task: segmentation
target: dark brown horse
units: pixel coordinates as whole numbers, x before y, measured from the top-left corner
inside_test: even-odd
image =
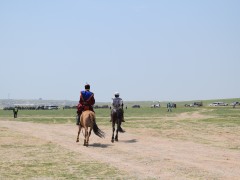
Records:
[[[82,114],[80,118],[80,123],[77,138],[76,142],[79,142],[79,135],[81,131],[82,127],[85,130],[84,135],[84,146],[88,146],[89,144],[89,138],[91,134],[92,129],[94,133],[101,138],[103,138],[105,135],[105,133],[99,129],[96,123],[95,113],[89,110],[86,111],[82,112]]]
[[[123,110],[119,108],[120,109],[112,109],[111,112],[112,129],[112,137],[111,142],[114,143],[114,139],[116,141],[118,141],[118,132],[124,133],[125,132],[121,127],[121,125],[123,117]],[[117,126],[115,138],[114,137],[115,128],[115,124],[117,124]]]

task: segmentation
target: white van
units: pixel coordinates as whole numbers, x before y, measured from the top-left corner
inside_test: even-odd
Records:
[[[51,110],[57,110],[58,108],[58,106],[52,105],[48,105],[44,107],[44,109]]]
[[[228,106],[228,104],[223,102],[216,102],[209,104],[209,106]]]

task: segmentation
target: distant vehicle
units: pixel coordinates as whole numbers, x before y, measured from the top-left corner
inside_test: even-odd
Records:
[[[40,105],[36,107],[36,110],[44,110],[44,106],[42,105]]]
[[[3,110],[13,110],[15,108],[13,107],[4,107]]]
[[[101,108],[109,108],[109,106],[107,105],[102,105]]]
[[[172,103],[171,106],[172,104],[172,108],[177,108],[177,107],[176,103]]]
[[[76,106],[72,106],[66,105],[62,107],[64,108],[62,109],[76,109],[78,107]]]
[[[101,105],[103,106],[99,105],[94,105],[95,110],[96,109],[101,108],[109,108],[109,106],[107,105]]]
[[[64,107],[63,105],[63,109],[71,109],[71,106],[69,106],[65,105]]]
[[[223,102],[214,102],[210,104],[208,105],[210,106],[228,106],[228,104]]]
[[[183,106],[188,107],[198,107],[203,106],[203,103],[201,102],[194,102],[190,104],[186,104]]]
[[[58,110],[58,106],[52,105],[48,105],[44,107],[44,109],[51,110]]]
[[[238,102],[234,102],[230,104],[231,106],[236,105],[240,105],[240,103]]]
[[[133,105],[132,108],[140,108],[140,105]]]
[[[194,106],[198,107],[203,106],[203,103],[201,102],[194,102],[193,105]]]
[[[158,103],[159,104],[155,104],[151,105],[151,108],[160,108],[160,104]]]

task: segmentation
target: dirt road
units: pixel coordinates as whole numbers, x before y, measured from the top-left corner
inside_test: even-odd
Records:
[[[83,135],[81,134],[79,143],[76,143],[77,127],[78,126],[66,124],[57,125],[53,124],[50,125],[25,122],[7,121],[0,121],[0,126],[8,128],[12,130],[58,144],[66,149],[82,154],[85,154],[98,161],[107,163],[117,168],[121,171],[127,172],[138,179],[146,179],[150,178],[157,179],[234,179],[240,179],[240,155],[239,151],[209,146],[188,141],[183,141],[164,138],[160,136],[155,137],[151,135],[146,135],[144,131],[136,133],[134,129],[126,129],[125,133],[119,135],[119,142],[111,143],[111,129],[108,127],[100,127],[106,134],[105,139],[101,139],[94,134],[90,138],[90,143],[89,147],[83,147]]]

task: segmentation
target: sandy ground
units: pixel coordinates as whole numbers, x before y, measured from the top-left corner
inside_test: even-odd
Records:
[[[106,133],[106,137],[102,139],[93,134],[90,138],[90,143],[89,147],[83,146],[83,135],[81,134],[79,143],[76,144],[77,126],[68,124],[50,124],[52,125],[13,121],[5,120],[0,120],[0,127],[8,128],[11,130],[19,132],[51,142],[61,146],[66,149],[88,156],[95,160],[109,164],[117,168],[121,171],[127,172],[138,179],[223,179],[235,180],[240,179],[240,154],[238,150],[234,150],[218,147],[213,147],[209,145],[200,144],[189,141],[184,141],[169,139],[159,136],[147,135],[144,131],[136,133],[134,129],[126,129],[125,133],[119,135],[119,142],[111,143],[111,129],[108,127],[99,127]]]

